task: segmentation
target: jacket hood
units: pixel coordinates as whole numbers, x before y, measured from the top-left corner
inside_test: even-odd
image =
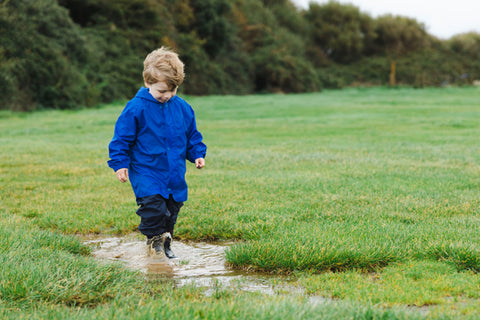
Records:
[[[162,103],[157,100],[150,94],[149,89],[142,86],[138,91],[135,96],[137,98],[139,98],[147,100],[158,104],[163,105]],[[171,98],[170,98],[168,102],[170,102],[175,101],[173,100],[177,98],[177,95],[176,95]]]

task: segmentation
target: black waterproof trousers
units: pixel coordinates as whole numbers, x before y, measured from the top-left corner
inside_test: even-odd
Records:
[[[154,236],[159,235],[165,232],[169,232],[173,235],[174,225],[175,225],[180,208],[183,206],[183,202],[176,202],[171,196],[167,199],[166,199],[160,195],[153,195],[140,198],[137,198],[137,204],[140,206],[136,212],[141,218],[141,222],[138,228],[143,234],[150,238]]]

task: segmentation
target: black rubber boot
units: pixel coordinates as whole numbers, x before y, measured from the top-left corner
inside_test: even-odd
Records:
[[[171,234],[167,232],[161,235],[164,236],[164,240],[163,244],[165,255],[170,259],[172,259],[177,258],[171,249],[171,246],[172,238]]]
[[[163,235],[156,235],[151,238],[147,239],[147,246],[149,247],[150,253],[151,254],[154,252],[155,255],[160,255],[164,254],[164,239]]]

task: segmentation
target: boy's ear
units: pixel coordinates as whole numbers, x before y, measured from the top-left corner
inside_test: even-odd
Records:
[[[146,88],[149,88],[151,86],[146,82],[148,81],[144,81],[144,84]]]

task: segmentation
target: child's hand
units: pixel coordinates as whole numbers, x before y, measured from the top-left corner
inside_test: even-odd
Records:
[[[127,168],[123,168],[116,171],[116,176],[119,181],[123,183],[127,181],[128,181],[128,170]]]
[[[197,158],[195,161],[195,165],[197,169],[200,169],[204,167],[205,166],[205,162],[204,158]]]

